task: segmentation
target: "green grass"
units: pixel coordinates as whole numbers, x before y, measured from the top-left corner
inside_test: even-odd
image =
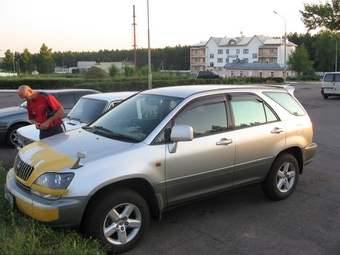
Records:
[[[95,240],[86,238],[74,230],[56,230],[27,217],[22,213],[8,203],[4,196],[4,184],[6,180],[7,171],[0,165],[0,244],[0,254],[12,255],[23,254],[27,255],[46,254],[56,254],[88,255],[92,254],[97,255],[106,253],[102,246]]]

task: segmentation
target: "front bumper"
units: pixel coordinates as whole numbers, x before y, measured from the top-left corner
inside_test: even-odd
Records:
[[[39,221],[55,227],[68,227],[72,228],[80,226],[82,216],[84,211],[87,199],[84,197],[62,197],[57,200],[48,200],[33,194],[28,190],[26,190],[19,186],[16,182],[13,169],[10,169],[7,175],[5,187],[5,196],[8,201],[18,207],[18,209],[30,217]]]

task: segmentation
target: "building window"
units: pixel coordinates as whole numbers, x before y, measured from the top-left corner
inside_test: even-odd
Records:
[[[243,54],[249,54],[249,49],[243,49]]]
[[[266,53],[266,49],[262,49],[262,53],[265,54]]]
[[[219,63],[223,63],[223,58],[218,58],[217,61]]]
[[[241,77],[243,77],[243,70],[240,70],[239,75]]]
[[[236,49],[236,54],[240,54],[240,49]]]
[[[277,49],[270,49],[270,53],[273,54],[277,54]]]
[[[218,71],[222,71],[222,67],[218,67]]]
[[[230,76],[234,76],[234,70],[231,70],[230,72]]]
[[[253,53],[252,56],[253,59],[257,59],[257,53]]]
[[[200,54],[200,50],[196,50],[196,54],[199,55]]]
[[[274,72],[272,70],[270,73],[270,77],[274,77]]]
[[[214,58],[214,54],[210,54],[210,58]]]
[[[229,54],[229,49],[226,49],[226,54]]]
[[[243,58],[244,62],[247,63],[249,62],[249,59],[247,58]]]
[[[259,73],[259,77],[263,77],[263,72],[261,71],[259,71],[258,75]]]
[[[226,63],[229,63],[229,58],[226,58]]]
[[[212,67],[214,67],[214,62],[210,62],[209,66]]]
[[[223,50],[222,49],[218,49],[218,54],[223,54]]]

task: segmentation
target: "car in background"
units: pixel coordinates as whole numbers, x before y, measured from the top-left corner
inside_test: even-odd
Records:
[[[14,147],[19,146],[17,134],[17,129],[24,126],[32,124],[28,118],[27,107],[26,109],[27,103],[26,101],[18,106],[9,107],[0,109],[0,140],[5,140],[10,147]],[[43,91],[52,95],[60,102],[63,107],[65,111],[63,117],[65,117],[81,97],[88,94],[102,93],[96,90],[86,89],[61,89],[59,90],[43,90]]]
[[[223,76],[222,76],[215,71],[199,71],[198,75],[197,76],[198,79],[210,79],[219,78],[223,78]]]
[[[86,95],[80,98],[76,104],[63,120],[67,131],[81,127],[89,123],[98,117],[103,113],[111,109],[127,98],[138,92],[135,91],[130,91],[126,92],[115,92],[105,93]],[[17,132],[20,147],[23,147],[35,141],[39,140],[39,130],[36,129],[35,125],[31,125],[25,126],[18,129]]]
[[[327,72],[329,73],[325,73],[323,78],[322,80],[321,93],[324,98],[325,99],[326,99],[330,96],[340,96],[340,72]]]
[[[164,211],[193,201],[251,185],[262,185],[263,192],[272,200],[282,200],[288,198],[294,191],[297,186],[299,175],[306,171],[305,166],[314,160],[318,144],[313,143],[313,123],[303,107],[294,96],[294,87],[289,86],[251,85],[189,85],[157,88],[140,92],[121,103],[86,126],[37,141],[26,146],[19,151],[12,168],[7,173],[5,188],[5,197],[11,203],[16,205],[26,215],[54,227],[79,227],[86,234],[98,240],[113,253],[121,253],[130,250],[138,244],[148,228],[150,218],[159,219]]]

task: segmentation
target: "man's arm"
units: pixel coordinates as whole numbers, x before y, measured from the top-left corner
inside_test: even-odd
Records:
[[[62,106],[56,111],[55,112],[53,116],[52,116],[39,126],[41,127],[39,128],[37,127],[37,123],[36,126],[37,128],[43,130],[47,129],[49,127],[50,123],[62,116],[64,112],[64,108]]]

